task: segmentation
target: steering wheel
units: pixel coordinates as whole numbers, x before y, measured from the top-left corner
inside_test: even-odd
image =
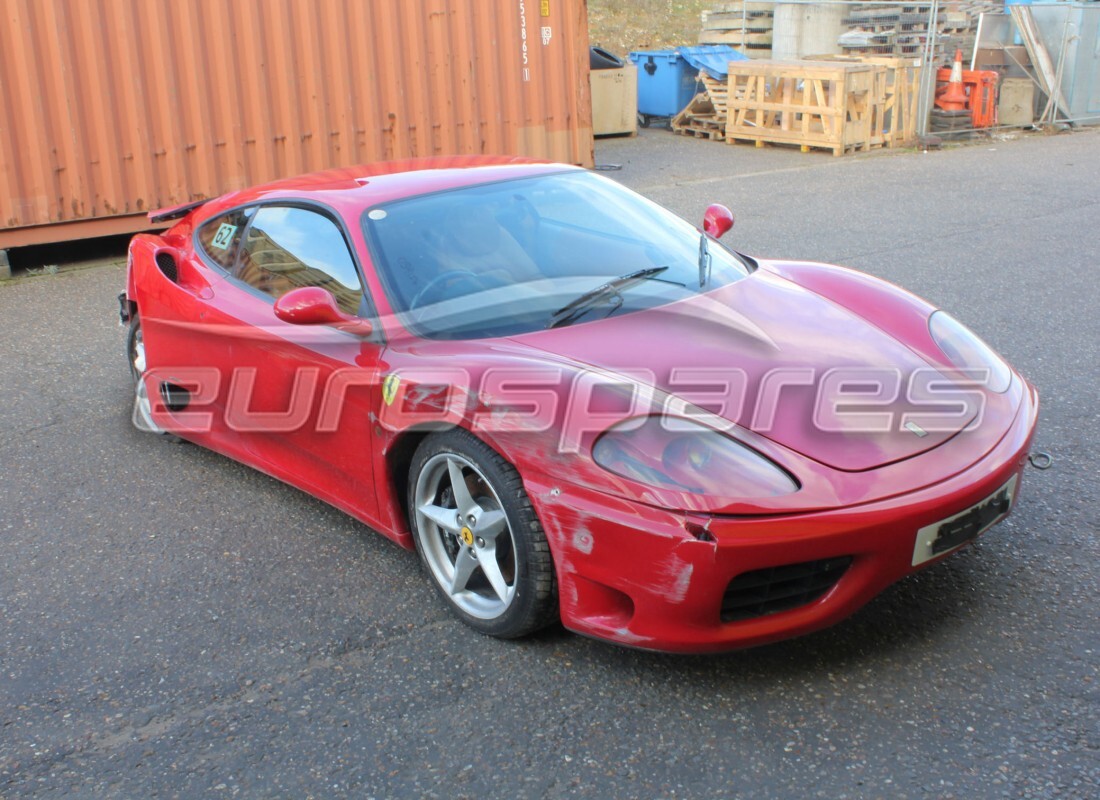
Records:
[[[431,279],[414,295],[409,304],[409,311],[415,310],[423,301],[425,297],[434,289],[449,281],[468,281],[476,283],[479,289],[484,287],[484,282],[480,276],[469,270],[456,269],[443,272]]]
[[[523,216],[530,217],[536,227],[541,221],[541,216],[531,201],[525,196],[517,194],[512,197],[520,209]]]

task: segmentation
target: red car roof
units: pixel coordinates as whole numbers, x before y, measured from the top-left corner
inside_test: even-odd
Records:
[[[416,195],[508,179],[578,169],[572,166],[513,156],[450,156],[399,160],[332,169],[279,180],[226,194],[203,205],[198,217],[205,219],[229,207],[245,204],[263,198],[288,198],[308,196],[331,206],[353,217],[366,208],[381,203]]]

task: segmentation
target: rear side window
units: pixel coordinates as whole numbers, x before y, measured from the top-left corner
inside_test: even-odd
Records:
[[[248,220],[255,208],[246,208],[234,210],[214,218],[199,228],[197,235],[198,244],[205,256],[219,267],[228,272],[232,270],[239,251],[241,239]]]
[[[331,292],[342,310],[350,314],[359,314],[364,297],[353,259],[339,227],[329,218],[312,210],[288,206],[264,206],[257,211],[240,246],[241,251],[235,278],[276,299],[294,288],[318,286]]]

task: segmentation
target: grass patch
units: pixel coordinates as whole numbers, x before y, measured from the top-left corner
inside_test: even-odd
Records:
[[[590,43],[625,58],[630,51],[665,49],[679,46],[696,44],[701,26],[701,12],[715,5],[713,0],[588,0],[588,10]]]

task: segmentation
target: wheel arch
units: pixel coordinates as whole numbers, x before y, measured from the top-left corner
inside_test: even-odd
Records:
[[[428,541],[443,536],[435,523],[428,526],[436,531],[413,533],[414,543],[421,562],[450,607],[468,624],[483,633],[502,638],[523,636],[560,619],[557,571],[558,565],[535,504],[531,499],[523,476],[514,462],[493,438],[460,423],[449,425],[428,425],[403,431],[386,454],[392,491],[401,491],[405,498],[416,493],[415,503],[421,502],[420,481],[426,474],[431,481],[437,467],[427,468],[442,458],[448,462],[443,474],[455,467],[449,463],[453,457],[464,460],[495,496],[496,508],[506,511],[511,545],[505,552],[512,554],[511,574],[515,581],[516,593],[507,599],[497,589],[495,594],[506,603],[499,617],[483,617],[456,599],[450,577],[439,577],[438,559],[451,560],[454,554],[439,554],[437,546]],[[463,527],[466,548],[487,548],[471,515],[468,528]],[[416,490],[410,486],[412,466],[425,470],[418,473]],[[411,509],[403,503],[402,512],[412,534]],[[498,534],[486,532],[486,540],[491,541]],[[458,536],[457,528],[449,529],[452,536]],[[458,525],[467,525],[460,514]],[[495,547],[482,553],[496,554]],[[498,580],[506,581],[497,569]],[[416,526],[422,521],[418,512]],[[484,620],[484,626],[472,620]],[[437,436],[442,441],[432,443]]]
[[[401,526],[401,532],[411,534],[412,528],[406,501],[409,487],[409,472],[415,453],[423,441],[432,436],[455,430],[464,431],[488,447],[515,469],[523,480],[523,475],[512,456],[493,438],[481,435],[466,424],[452,424],[425,423],[411,426],[397,433],[383,453],[387,486],[394,521]]]
[[[406,501],[409,482],[409,472],[415,452],[423,441],[434,433],[446,429],[424,425],[410,428],[402,431],[396,435],[384,453],[387,487],[393,518],[401,526],[403,533],[410,534],[412,529]]]

